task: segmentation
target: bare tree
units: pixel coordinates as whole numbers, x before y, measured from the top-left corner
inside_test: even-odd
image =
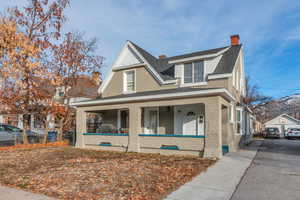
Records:
[[[58,138],[62,140],[62,135],[63,129],[67,129],[71,123],[72,115],[72,108],[69,106],[72,95],[70,95],[69,90],[75,87],[79,79],[83,75],[98,74],[99,78],[101,74],[100,69],[102,66],[103,61],[103,57],[96,54],[97,44],[97,40],[95,39],[87,40],[82,33],[74,32],[65,34],[62,42],[53,48],[53,59],[50,64],[52,72],[55,77],[53,82],[55,86],[63,91],[63,95],[61,97],[61,112],[56,112],[56,117],[59,122],[59,131]]]
[[[266,96],[262,94],[259,90],[259,87],[255,84],[251,84],[249,75],[248,77],[247,75],[246,80],[246,96],[243,101],[244,101],[245,104],[249,106],[252,106],[256,104],[262,104],[260,103],[270,102],[272,99],[272,97]]]

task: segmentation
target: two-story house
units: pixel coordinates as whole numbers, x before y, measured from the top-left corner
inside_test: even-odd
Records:
[[[222,157],[222,151],[233,151],[237,149],[242,137],[249,133],[250,121],[247,110],[243,105],[242,100],[245,93],[245,77],[242,46],[239,42],[239,35],[232,35],[230,46],[185,54],[177,56],[169,57],[162,55],[157,58],[131,41],[127,41],[113,65],[110,74],[99,89],[100,98],[74,103],[77,110],[77,141],[76,146],[82,148],[93,148],[105,150],[110,150],[172,154],[188,154],[209,157]]]

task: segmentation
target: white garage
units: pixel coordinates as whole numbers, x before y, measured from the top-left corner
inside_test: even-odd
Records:
[[[282,114],[265,123],[265,128],[272,127],[277,127],[280,131],[281,136],[283,137],[285,132],[288,128],[300,128],[300,120],[298,120],[289,115],[285,114]]]

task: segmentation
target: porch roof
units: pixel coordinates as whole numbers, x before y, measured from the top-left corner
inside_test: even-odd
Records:
[[[208,96],[219,95],[231,101],[235,100],[235,99],[226,88],[195,88],[183,87],[185,88],[180,88],[161,90],[150,91],[142,92],[127,94],[123,94],[115,96],[108,97],[102,98],[98,98],[91,100],[84,101],[72,103],[71,105],[74,106],[87,106],[92,105],[111,104],[128,102],[139,101],[145,101],[154,100],[167,99],[182,98],[198,96]]]

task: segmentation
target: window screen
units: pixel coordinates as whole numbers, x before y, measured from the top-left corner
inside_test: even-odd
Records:
[[[194,82],[202,82],[203,80],[203,78],[204,66],[202,61],[198,62],[194,62]]]
[[[130,71],[126,72],[126,91],[134,91],[135,89],[135,81],[134,83],[135,79],[135,72],[133,71]]]

